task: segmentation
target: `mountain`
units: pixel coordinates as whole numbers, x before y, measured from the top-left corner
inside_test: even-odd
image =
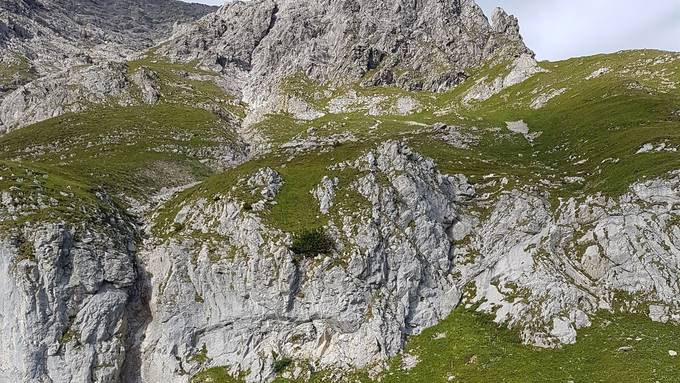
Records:
[[[459,84],[469,75],[465,72],[483,63],[497,63],[509,60],[519,60],[513,81],[520,81],[538,68],[531,51],[522,43],[517,20],[498,8],[491,25],[475,2],[466,0],[449,2],[352,2],[338,1],[325,3],[286,1],[229,2],[218,11],[182,28],[168,41],[155,50],[156,54],[177,62],[191,63],[197,61],[204,68],[220,73],[226,80],[229,93],[248,104],[251,111],[247,123],[257,121],[262,114],[287,110],[290,103],[295,103],[293,113],[315,116],[319,113],[296,100],[289,100],[286,92],[280,92],[283,80],[299,74],[313,80],[336,85],[360,81],[367,86],[395,85],[408,90],[444,91]],[[92,79],[92,74],[73,74],[37,83],[39,89],[27,89],[16,99],[9,100],[0,107],[0,123],[7,129],[55,116],[69,110],[76,111],[82,109],[78,100],[85,93],[89,101],[102,99],[109,95],[118,96],[125,86],[120,80],[123,73],[110,74],[107,68],[107,76]],[[77,81],[84,87],[71,92],[67,89],[77,85],[67,83],[75,77],[88,77]],[[101,94],[102,89],[90,82],[119,84]],[[48,89],[62,88],[53,101]]]
[[[522,41],[517,20],[498,8],[489,21],[472,0],[384,2],[380,0],[262,1],[232,2],[170,32],[170,20],[191,21],[202,12],[183,4],[184,13],[149,3],[90,2],[91,30],[107,31],[95,49],[76,36],[65,13],[41,13],[52,3],[24,2],[1,6],[28,21],[0,30],[31,68],[6,66],[6,78],[26,77],[5,93],[0,104],[0,323],[0,382],[296,382],[678,381],[676,340],[680,334],[680,220],[680,53],[642,50],[540,63]],[[155,14],[140,32],[115,30],[113,20],[124,13],[112,3]],[[50,55],[25,53],[53,49],[58,42],[93,61],[62,60],[55,69],[44,63]],[[54,39],[17,31],[20,24],[30,31],[49,30]]]
[[[107,1],[85,0],[14,0],[0,2],[0,61],[6,66],[17,68],[16,78],[8,78],[4,72],[0,78],[0,91],[6,91],[8,87],[19,85],[32,78],[76,65],[89,64],[95,61],[108,60],[124,60],[134,53],[150,47],[170,36],[176,23],[187,23],[214,11],[215,7],[169,0],[153,0],[147,1],[131,0]]]
[[[331,1],[317,2],[271,1],[235,2],[226,5],[214,14],[183,30],[159,51],[168,57],[185,61],[196,59],[229,77],[243,79],[244,83],[240,90],[249,104],[257,106],[271,97],[272,89],[282,78],[301,73],[312,79],[337,84],[362,80],[369,85],[396,85],[411,90],[445,90],[462,82],[466,78],[465,70],[479,65],[482,61],[492,58],[499,60],[531,53],[523,44],[516,19],[499,10],[494,16],[494,24],[490,25],[479,6],[474,1],[464,0],[435,2],[399,1]]]

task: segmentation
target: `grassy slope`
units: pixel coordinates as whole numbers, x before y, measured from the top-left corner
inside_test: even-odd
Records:
[[[406,349],[423,361],[410,372],[399,371],[399,358],[392,364],[394,373],[388,373],[383,382],[387,383],[398,382],[559,382],[639,382],[644,381],[675,382],[680,379],[680,359],[669,356],[668,351],[677,349],[680,330],[677,326],[651,323],[648,318],[641,316],[607,314],[597,319],[592,327],[580,331],[577,344],[569,345],[557,350],[541,350],[521,345],[518,341],[518,336],[511,331],[498,328],[488,317],[461,309],[455,312],[448,319],[411,340]],[[434,334],[446,334],[446,339],[434,340]],[[622,347],[633,347],[633,351],[625,352],[617,351]]]
[[[99,184],[116,191],[132,193],[136,195],[164,186],[176,186],[187,183],[196,176],[204,176],[210,173],[209,169],[199,162],[198,156],[192,154],[193,150],[212,147],[234,138],[228,126],[210,112],[178,105],[166,104],[152,107],[142,106],[96,109],[83,113],[71,114],[52,119],[9,133],[1,138],[0,158],[17,160],[30,163],[42,163],[57,167],[76,176],[86,177]]]
[[[277,146],[297,136],[303,138],[310,127],[321,137],[350,130],[359,138],[358,142],[343,144],[328,153],[310,152],[289,161],[283,149],[214,178],[178,199],[185,200],[226,190],[231,183],[262,166],[270,166],[280,171],[287,183],[273,211],[267,214],[271,223],[287,232],[325,224],[314,212],[300,207],[315,204],[308,192],[328,171],[329,165],[349,159],[387,139],[405,139],[420,152],[434,158],[444,172],[466,174],[479,183],[489,174],[510,179],[510,186],[533,185],[543,179],[552,182],[550,191],[554,199],[600,192],[613,196],[621,194],[635,181],[664,175],[669,171],[680,168],[680,154],[673,152],[635,153],[644,143],[661,143],[680,148],[680,118],[675,112],[680,109],[680,90],[668,85],[667,79],[680,86],[680,60],[654,64],[667,53],[652,51],[634,51],[575,59],[555,63],[540,63],[549,71],[508,89],[486,101],[462,108],[459,100],[469,84],[444,95],[419,94],[414,96],[426,106],[413,116],[380,116],[382,123],[377,130],[368,130],[378,119],[359,113],[331,115],[309,122],[296,121],[287,115],[274,116],[257,126]],[[509,330],[499,328],[483,315],[458,309],[449,319],[411,340],[407,348],[422,360],[409,374],[399,370],[400,357],[393,359],[391,371],[382,378],[383,382],[605,382],[674,382],[680,380],[680,359],[669,357],[668,350],[680,348],[676,341],[680,335],[678,326],[652,323],[643,316],[604,314],[592,328],[579,331],[579,343],[557,350],[539,350],[519,344],[518,336]],[[477,135],[480,144],[467,149],[455,148],[433,137],[432,133],[409,124],[409,119],[429,124],[441,121]],[[533,143],[504,130],[505,121],[525,120],[531,130],[543,132]],[[220,367],[198,374],[194,382],[236,382]],[[566,92],[536,111],[529,106],[539,93],[567,87]],[[314,86],[300,80],[291,88],[300,97],[313,94]],[[359,94],[403,96],[399,90],[359,90]],[[504,67],[483,69],[476,77],[503,73]],[[609,72],[597,78],[587,80],[588,75],[603,67],[611,68]],[[584,177],[584,184],[567,184],[562,179],[572,176]],[[309,103],[322,109],[326,100],[317,94]],[[432,334],[446,332],[446,339],[433,341]],[[318,373],[312,381],[334,381]],[[633,351],[625,353],[616,351],[623,346],[633,346]],[[450,107],[452,113],[435,115],[435,111]],[[371,381],[359,373],[352,381]],[[328,98],[342,94],[345,90],[333,90]]]
[[[124,107],[115,104],[95,106],[84,112],[67,114],[16,130],[0,137],[0,160],[5,166],[0,169],[0,176],[4,180],[3,191],[15,186],[13,194],[20,195],[25,209],[24,217],[13,224],[36,219],[78,220],[83,218],[74,207],[82,201],[98,206],[95,190],[106,190],[110,195],[131,197],[141,201],[165,187],[176,187],[204,179],[216,171],[210,162],[216,153],[225,152],[238,139],[231,123],[198,106],[209,104],[222,107],[236,117],[243,111],[226,93],[211,82],[180,76],[180,71],[192,75],[210,76],[215,74],[196,69],[191,65],[176,65],[150,58],[129,64],[131,76],[141,65],[156,70],[159,76],[161,101],[153,106],[142,104]],[[28,194],[28,188],[37,189],[26,182],[7,183],[7,180],[23,179],[18,175],[27,172],[45,177],[33,182],[49,180],[49,187],[41,187]],[[62,201],[39,209],[29,206],[40,198]],[[72,194],[72,201],[66,202],[62,193]]]
[[[680,107],[680,89],[670,87],[664,84],[664,78],[680,86],[680,61],[653,64],[667,54],[654,51],[632,51],[617,54],[578,58],[556,63],[542,63],[550,72],[538,75],[518,86],[511,88],[469,111],[487,123],[495,124],[523,119],[532,130],[544,132],[534,147],[535,159],[545,166],[556,169],[555,174],[584,176],[587,181],[583,191],[588,193],[601,192],[612,194],[622,193],[632,183],[641,178],[661,175],[670,170],[680,168],[680,159],[676,153],[634,154],[645,143],[667,141],[676,147],[680,146],[680,118],[674,114]],[[529,108],[533,90],[542,88],[546,90],[567,88],[566,92],[539,110]],[[587,81],[586,76],[603,67],[609,68],[611,72]],[[601,163],[608,158],[619,159],[618,163]],[[588,160],[583,164],[575,164],[581,160]]]
[[[273,116],[255,127],[274,144],[271,153],[211,178],[177,196],[158,216],[162,222],[169,223],[181,202],[229,191],[236,181],[267,165],[281,172],[286,182],[272,211],[264,213],[270,224],[290,232],[323,225],[327,221],[308,206],[317,206],[309,192],[328,171],[327,166],[353,158],[387,139],[406,139],[416,150],[435,159],[443,172],[467,174],[484,192],[497,190],[483,185],[483,176],[510,177],[510,186],[532,185],[544,178],[554,183],[551,192],[555,197],[579,196],[583,193],[602,192],[617,196],[638,179],[660,176],[680,166],[679,153],[634,153],[646,142],[663,142],[680,148],[680,90],[669,87],[667,80],[680,84],[680,61],[654,63],[666,54],[647,50],[542,64],[549,71],[471,107],[460,106],[460,96],[478,78],[503,74],[504,67],[482,68],[471,81],[446,94],[411,93],[424,107],[415,115],[371,117],[362,112],[326,116],[314,121],[302,122],[285,115]],[[244,111],[212,83],[180,76],[181,70],[208,77],[212,74],[184,65],[169,64],[151,56],[130,65],[131,74],[142,65],[155,70],[161,79],[162,102],[159,106],[105,107],[53,119],[0,137],[0,186],[3,192],[15,187],[25,197],[37,191],[53,199],[46,209],[36,209],[22,220],[62,218],[99,203],[95,193],[102,187],[117,193],[137,195],[208,176],[211,172],[192,150],[232,139],[234,134],[214,114],[193,107],[201,103],[215,103],[239,117]],[[440,325],[411,340],[408,347],[421,356],[422,364],[409,374],[398,372],[384,377],[387,382],[443,381],[454,375],[454,381],[621,381],[658,380],[662,382],[680,380],[678,362],[666,354],[680,334],[676,327],[651,323],[639,317],[609,317],[613,324],[581,331],[579,344],[554,351],[539,351],[521,346],[512,332],[497,328],[485,318],[460,310]],[[319,137],[350,131],[357,137],[357,142],[341,144],[326,152],[315,150],[292,157],[278,146],[298,136],[305,137],[309,128],[315,128]],[[410,121],[428,124],[445,122],[475,136],[479,143],[466,149],[455,148],[434,137],[432,132]],[[297,79],[288,89],[322,109],[331,98],[349,89],[338,89],[317,96],[316,85]],[[543,132],[532,145],[521,136],[504,130],[505,121],[526,120],[531,130]],[[565,87],[569,90],[537,111],[530,108],[534,90],[546,91]],[[358,95],[378,95],[393,99],[407,94],[401,90],[381,89],[357,89]],[[230,382],[223,369],[217,368],[199,375],[195,381]],[[343,189],[333,214],[355,203],[351,190]],[[564,176],[582,176],[587,180],[582,186],[562,183]],[[591,81],[584,78],[605,65],[612,71]],[[614,349],[632,342],[626,337],[633,337],[634,352],[621,354]],[[432,341],[433,332],[447,332],[446,340]],[[357,175],[340,173],[341,187]],[[477,356],[477,363],[465,364],[473,354]]]
[[[229,189],[228,184],[263,166],[269,166],[281,172],[286,182],[282,193],[277,199],[278,204],[269,215],[274,226],[290,231],[323,225],[325,220],[307,209],[298,208],[316,203],[308,193],[325,175],[329,175],[328,166],[350,158],[388,139],[404,139],[419,152],[434,159],[444,173],[464,173],[477,185],[480,192],[498,192],[499,184],[489,182],[506,177],[509,181],[507,188],[545,182],[553,200],[601,192],[613,196],[626,192],[630,184],[642,179],[666,175],[668,171],[680,168],[680,155],[676,152],[635,153],[645,143],[661,143],[680,148],[680,116],[673,113],[680,109],[680,90],[666,85],[663,79],[670,79],[680,88],[680,60],[654,64],[657,59],[667,57],[667,53],[652,51],[634,51],[617,54],[574,59],[556,63],[541,63],[549,72],[540,74],[519,85],[507,89],[488,100],[465,107],[459,100],[477,77],[502,75],[505,67],[484,68],[464,85],[446,94],[409,93],[396,89],[353,89],[361,96],[381,96],[392,100],[407,95],[416,98],[424,106],[417,113],[407,116],[392,115],[373,117],[361,111],[341,114],[329,114],[314,121],[298,121],[287,115],[274,115],[254,127],[273,144],[273,151],[260,159],[212,178],[204,184],[178,198],[162,216],[166,221],[176,209],[178,201],[208,196]],[[358,141],[339,145],[327,153],[308,152],[289,161],[290,153],[277,147],[295,138],[306,138],[311,127],[319,138],[345,132],[353,133]],[[293,78],[285,85],[291,93],[320,109],[325,107],[331,99],[350,90],[317,88],[307,80]],[[437,138],[431,130],[412,122],[428,124],[442,122],[459,127],[460,131],[474,136],[478,143],[466,148],[456,148]],[[525,120],[532,132],[542,132],[533,143],[505,129],[505,121]],[[538,110],[530,108],[531,101],[541,93],[567,87],[566,92]],[[594,79],[585,79],[601,67],[610,67],[610,72]],[[584,183],[566,183],[565,177],[583,177]],[[638,71],[651,68],[643,81]],[[644,89],[629,89],[638,84]]]

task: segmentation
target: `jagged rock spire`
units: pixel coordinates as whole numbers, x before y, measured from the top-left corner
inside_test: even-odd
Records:
[[[494,11],[492,18],[492,26],[495,32],[503,34],[511,38],[516,38],[521,39],[519,23],[518,19],[514,16],[508,15],[504,9],[497,7]]]

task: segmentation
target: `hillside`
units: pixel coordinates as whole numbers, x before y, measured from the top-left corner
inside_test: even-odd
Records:
[[[14,0],[0,2],[0,101],[4,94],[33,79],[78,65],[85,65],[104,60],[125,60],[135,53],[153,46],[170,36],[175,25],[193,21],[215,10],[215,7],[172,0],[118,0],[114,2],[87,0]]]
[[[431,382],[602,382],[677,381],[680,326],[680,53],[645,50],[538,63],[522,40],[517,19],[498,9],[489,22],[473,0],[389,3],[380,0],[232,2],[169,35],[169,22],[191,20],[210,10],[182,5],[182,15],[155,2],[131,5],[156,16],[138,31],[104,40],[130,50],[117,62],[108,56],[44,73],[5,65],[6,79],[32,75],[0,101],[0,289],[1,327],[0,381],[37,382]],[[93,2],[91,24],[105,30],[112,10]],[[26,1],[22,13],[41,12],[41,6]],[[21,47],[33,47],[40,39],[26,38]]]

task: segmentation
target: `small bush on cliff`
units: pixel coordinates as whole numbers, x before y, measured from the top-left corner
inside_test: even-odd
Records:
[[[282,357],[284,358],[278,359],[274,362],[273,368],[275,373],[279,374],[286,370],[288,367],[292,365],[293,361],[292,359],[286,357]]]
[[[327,254],[333,251],[334,245],[332,238],[325,233],[323,229],[315,229],[311,230],[306,230],[295,235],[291,249],[296,255],[306,257],[314,257],[323,254]]]

